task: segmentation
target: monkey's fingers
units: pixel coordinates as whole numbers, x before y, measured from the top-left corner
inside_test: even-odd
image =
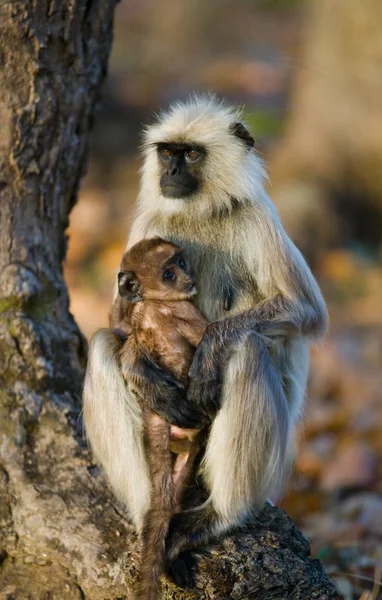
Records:
[[[190,403],[200,408],[204,414],[210,418],[214,418],[221,407],[221,398],[222,382],[217,379],[205,380],[191,379],[189,384],[188,397]]]

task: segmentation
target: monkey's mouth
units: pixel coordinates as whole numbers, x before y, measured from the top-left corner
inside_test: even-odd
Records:
[[[161,186],[162,195],[167,198],[180,199],[186,199],[195,194],[198,190],[199,186],[198,182],[195,178],[185,177],[179,178],[171,177],[166,174],[162,176],[160,184]]]
[[[189,198],[194,193],[192,190],[186,189],[182,186],[168,185],[162,188],[162,195],[166,198],[178,199],[180,200]]]
[[[196,288],[196,286],[194,282],[191,282],[188,287],[187,292],[192,296],[196,295],[198,292]]]

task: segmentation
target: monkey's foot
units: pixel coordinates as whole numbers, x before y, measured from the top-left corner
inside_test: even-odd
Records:
[[[171,562],[168,562],[166,567],[167,573],[172,580],[180,587],[185,588],[190,588],[195,585],[196,567],[196,559],[191,551],[184,551],[176,559]]]
[[[169,565],[183,552],[209,543],[216,535],[219,530],[218,521],[218,517],[215,511],[210,506],[192,510],[174,515],[170,523],[169,530],[166,541],[166,560]]]

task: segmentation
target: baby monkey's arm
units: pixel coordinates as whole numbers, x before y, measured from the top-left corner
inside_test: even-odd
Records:
[[[191,302],[187,301],[188,302],[178,302],[174,312],[174,316],[176,319],[176,327],[179,332],[192,346],[197,347],[200,342],[207,327],[208,322],[199,311]]]

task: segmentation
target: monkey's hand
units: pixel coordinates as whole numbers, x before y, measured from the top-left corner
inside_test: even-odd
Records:
[[[139,377],[136,368],[134,375],[134,382],[140,390],[140,394],[144,399],[150,410],[161,416],[168,422],[182,428],[201,428],[206,424],[207,420],[201,409],[194,405],[188,400],[186,388],[179,383],[171,374],[163,370],[152,361],[141,361],[140,365]],[[126,380],[129,381],[129,373],[123,373]]]
[[[226,342],[222,336],[219,327],[214,323],[208,326],[201,341],[196,350],[189,373],[190,380],[189,384],[188,397],[192,405],[200,408],[210,419],[214,417],[220,408],[221,399],[222,377],[224,371],[224,367],[226,352]]]

